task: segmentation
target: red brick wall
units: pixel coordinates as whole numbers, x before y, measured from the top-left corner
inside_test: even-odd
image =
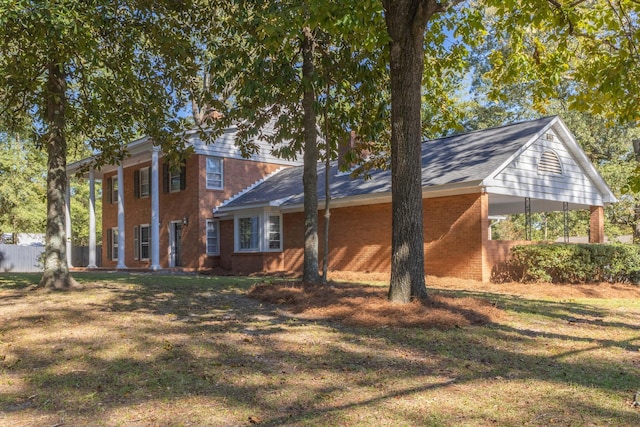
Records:
[[[212,209],[234,194],[251,185],[264,176],[278,169],[279,165],[235,159],[224,158],[224,190],[206,190],[206,156],[193,155],[186,162],[186,190],[172,193],[163,191],[163,158],[159,163],[160,248],[160,265],[166,269],[169,264],[169,232],[171,222],[188,218],[188,225],[182,227],[182,254],[183,266],[187,269],[198,269],[216,267],[220,262],[220,257],[206,256],[206,220],[213,218]],[[134,261],[134,239],[133,226],[151,223],[151,198],[134,198],[134,171],[151,165],[151,160],[123,169],[123,183],[118,183],[124,190],[125,224],[125,265],[130,268],[148,268],[151,261]],[[107,243],[107,230],[117,226],[117,204],[109,203],[107,180],[118,173],[114,172],[103,176],[103,248]],[[107,249],[103,253],[102,265],[106,267],[115,267],[117,263],[107,259]]]
[[[231,260],[222,260],[217,256],[206,256],[206,219],[213,219],[212,209],[239,192],[252,185],[259,180],[280,168],[280,165],[228,158],[223,159],[224,190],[212,190],[206,189],[206,156],[198,156],[200,176],[198,180],[201,184],[199,188],[199,227],[201,231],[198,245],[200,249],[197,264],[198,270],[220,266],[231,269],[222,265],[230,265]],[[221,256],[232,253],[233,249],[233,234],[221,239],[221,245],[231,242],[231,246],[221,246]],[[221,237],[223,232],[233,233],[233,220],[228,231],[221,230]]]
[[[425,266],[426,274],[484,280],[486,261],[483,257],[483,248],[482,241],[488,236],[487,203],[487,195],[475,194],[427,199],[423,201],[425,252]],[[330,270],[336,270],[370,272],[386,272],[390,271],[391,246],[391,204],[378,204],[372,205],[331,209],[330,236]],[[303,239],[303,213],[284,214],[284,270],[301,272],[303,257],[302,243]],[[323,230],[323,218],[321,214],[319,230]],[[323,250],[321,231],[320,236],[320,255]]]
[[[482,280],[484,264],[482,239],[488,234],[488,223],[486,219],[486,196],[477,193],[447,197],[425,199],[424,204],[425,266],[426,274]]]

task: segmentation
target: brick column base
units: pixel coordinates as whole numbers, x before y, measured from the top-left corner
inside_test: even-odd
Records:
[[[590,224],[589,243],[604,243],[605,239],[604,230],[604,210],[602,206],[590,206]]]

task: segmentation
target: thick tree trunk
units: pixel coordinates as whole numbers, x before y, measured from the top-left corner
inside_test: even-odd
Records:
[[[315,93],[313,85],[314,70],[314,43],[312,31],[308,27],[303,29],[302,49],[303,59],[302,71],[303,99],[304,157],[303,176],[304,198],[304,246],[303,279],[305,283],[315,284],[320,283],[318,253],[318,208],[317,185],[317,171],[318,153],[315,104]]]
[[[47,191],[47,215],[44,272],[40,282],[40,287],[55,289],[67,289],[76,284],[70,276],[67,262],[65,221],[66,217],[65,203],[67,183],[66,168],[65,111],[66,103],[66,84],[63,64],[52,62],[48,67],[46,121],[48,132],[46,141],[48,158]]]
[[[640,204],[636,204],[634,207],[634,213],[632,227],[632,238],[633,243],[638,244],[640,243]],[[636,161],[640,164],[640,139],[635,139],[631,142],[633,147]]]
[[[325,179],[325,195],[324,218],[324,229],[323,242],[324,246],[323,255],[323,262],[322,283],[327,285],[328,281],[329,249],[329,241],[330,219],[331,214],[330,209],[331,194],[330,189],[330,147],[328,133],[325,135],[326,143]]]
[[[390,301],[404,303],[414,300],[427,298],[424,269],[423,216],[421,173],[421,85],[424,62],[424,36],[428,19],[438,11],[439,3],[431,0],[414,0],[396,1],[388,0],[384,2],[387,29],[391,39],[390,46],[391,126],[392,218],[392,246],[391,277],[388,297]]]

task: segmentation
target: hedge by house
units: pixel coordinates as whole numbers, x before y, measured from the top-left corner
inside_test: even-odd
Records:
[[[640,284],[640,246],[628,244],[537,244],[535,245],[521,245],[512,247],[508,266],[511,273],[511,279],[524,282],[543,281],[559,283],[618,282]]]

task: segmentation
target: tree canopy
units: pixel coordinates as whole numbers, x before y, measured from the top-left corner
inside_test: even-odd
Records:
[[[44,2],[28,0],[1,0],[0,5],[0,78],[4,83],[0,88],[0,119],[9,130],[28,122],[37,144],[47,150],[47,238],[44,274],[40,285],[55,288],[66,288],[72,284],[66,261],[64,221],[64,202],[67,184],[66,171],[67,142],[70,135],[101,154],[96,158],[95,167],[114,161],[119,163],[126,155],[125,144],[138,135],[149,135],[174,158],[181,156],[185,144],[180,138],[181,122],[177,116],[185,101],[197,44],[193,41],[192,30],[199,25],[207,9],[194,1],[181,2],[132,0],[79,2],[70,0]]]

